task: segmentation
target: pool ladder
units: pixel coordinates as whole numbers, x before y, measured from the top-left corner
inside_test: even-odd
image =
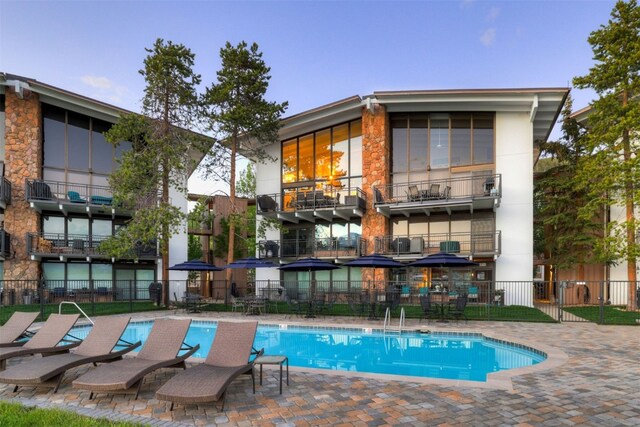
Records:
[[[65,305],[71,305],[75,306],[86,319],[93,325],[94,325],[94,321],[79,307],[77,303],[69,301],[61,301],[59,305],[59,314],[62,314],[62,306]]]
[[[386,309],[383,329],[383,333],[386,334],[387,331],[392,332],[396,332],[401,335],[403,329],[405,325],[405,311],[403,306],[400,313],[399,325],[397,329],[391,326],[391,312],[390,307]]]

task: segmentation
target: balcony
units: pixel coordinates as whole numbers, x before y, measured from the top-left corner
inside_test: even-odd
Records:
[[[2,177],[0,181],[0,209],[4,210],[11,202],[11,184],[6,178]]]
[[[472,233],[468,232],[448,233],[434,233],[421,235],[387,236],[376,237],[374,240],[375,244],[375,252],[401,259],[415,259],[439,252],[445,252],[454,253],[475,258],[495,258],[501,254],[501,232],[497,231],[493,233]]]
[[[5,260],[9,258],[11,254],[11,235],[3,229],[0,229],[0,260]]]
[[[265,240],[259,241],[259,258],[292,258],[313,257],[323,259],[352,259],[366,253],[366,241],[359,238],[319,238],[310,240],[293,239],[273,240]]]
[[[93,259],[110,259],[111,257],[99,253],[98,248],[99,244],[111,236],[97,236],[50,233],[27,233],[27,252],[32,260],[39,260],[43,258],[57,258],[61,261],[72,259],[85,259],[89,262]],[[155,259],[159,257],[159,252],[155,244],[150,245],[138,244],[131,252],[127,259]]]
[[[257,199],[258,213],[265,217],[276,218],[281,221],[286,222],[299,223],[300,221],[315,222],[317,218],[329,221],[336,219],[343,219],[348,221],[353,218],[362,218],[366,205],[366,196],[359,187],[309,191],[304,191],[297,189],[285,190],[283,194],[271,194],[259,195]]]
[[[501,174],[459,178],[451,178],[435,180],[393,184],[373,187],[374,199],[374,206],[378,212],[388,217],[395,215],[403,215],[407,216],[418,213],[429,215],[432,213],[445,212],[450,215],[454,212],[471,212],[482,209],[495,209],[500,206],[501,196]]]
[[[31,207],[40,213],[45,210],[59,210],[66,216],[69,212],[86,214],[90,217],[94,214],[103,214],[110,215],[113,219],[116,215],[123,216],[131,216],[133,211],[143,206],[155,205],[158,200],[158,195],[154,194],[145,197],[141,196],[134,207],[127,206],[114,202],[112,191],[109,187],[63,182],[26,179],[25,196]]]

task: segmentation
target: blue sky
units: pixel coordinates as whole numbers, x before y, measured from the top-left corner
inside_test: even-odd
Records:
[[[528,87],[568,87],[574,76],[586,74],[593,63],[587,35],[608,21],[615,1],[494,1],[472,0],[430,1],[111,1],[22,1],[0,0],[0,71],[21,75],[138,112],[145,81],[138,73],[148,48],[158,37],[187,45],[196,55],[196,71],[202,75],[204,87],[214,81],[220,65],[219,50],[227,40],[235,44],[243,40],[258,43],[272,74],[268,98],[277,101],[289,101],[287,116],[354,95],[364,95],[383,90]],[[575,109],[586,106],[593,96],[592,92],[573,90]]]

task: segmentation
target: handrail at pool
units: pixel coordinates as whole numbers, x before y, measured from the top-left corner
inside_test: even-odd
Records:
[[[61,301],[59,304],[59,314],[61,314],[62,306],[64,304],[72,305],[76,307],[87,320],[93,325],[95,324],[93,320],[79,307],[77,303],[69,301]]]

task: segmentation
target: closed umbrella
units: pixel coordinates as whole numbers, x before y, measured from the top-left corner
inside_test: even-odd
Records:
[[[316,271],[325,271],[338,269],[341,267],[326,261],[311,257],[299,259],[291,263],[278,267],[280,270],[287,271],[308,271],[311,278],[311,272]],[[311,286],[309,300],[309,311],[306,317],[315,317],[312,312],[312,300],[315,293],[315,280],[311,280]]]
[[[402,268],[406,265],[382,255],[375,253],[374,254],[362,256],[354,260],[348,262],[343,265],[347,266],[373,268],[374,270],[374,279],[375,277],[375,268]],[[374,320],[376,319],[374,294],[371,288],[371,283],[369,283],[370,308],[369,319]]]

